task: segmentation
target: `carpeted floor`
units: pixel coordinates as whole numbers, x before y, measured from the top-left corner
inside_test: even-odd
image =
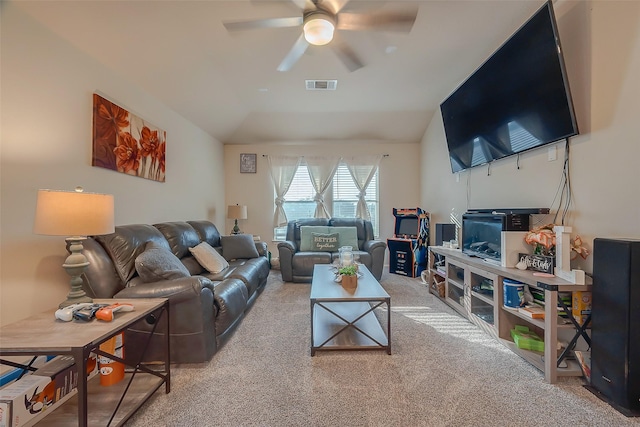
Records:
[[[613,426],[640,425],[640,419],[627,418],[588,392],[579,378],[566,378],[553,385],[545,383],[542,373],[468,322],[430,294],[420,280],[384,273],[381,283],[391,296],[392,326],[392,356],[383,351],[320,352],[310,358],[310,325],[309,284],[282,283],[279,271],[272,271],[266,288],[228,343],[207,364],[172,367],[172,392],[166,396],[161,390],[128,422],[130,426],[421,426]]]

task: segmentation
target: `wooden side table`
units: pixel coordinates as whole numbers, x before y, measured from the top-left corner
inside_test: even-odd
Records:
[[[48,426],[66,426],[76,424],[80,426],[122,424],[164,384],[166,394],[170,391],[169,299],[157,299],[103,300],[98,299],[93,302],[112,304],[118,302],[134,304],[134,311],[117,313],[113,321],[105,322],[95,320],[86,323],[77,321],[65,322],[55,319],[54,310],[44,312],[0,328],[0,362],[14,365],[1,358],[9,356],[32,355],[69,355],[73,356],[78,375],[77,394],[59,407],[47,415],[43,422]],[[124,331],[137,322],[145,318],[155,325],[149,339],[161,321],[166,327],[164,336],[165,358],[161,363],[152,366],[138,363],[128,368],[124,379],[117,384],[106,387],[100,386],[97,379],[88,382],[86,372],[90,352],[127,364],[124,360],[100,350],[99,345]]]

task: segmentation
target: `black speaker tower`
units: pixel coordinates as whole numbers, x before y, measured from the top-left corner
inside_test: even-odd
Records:
[[[591,383],[588,388],[599,397],[627,416],[640,416],[640,240],[624,240],[596,238],[594,242],[592,318]]]

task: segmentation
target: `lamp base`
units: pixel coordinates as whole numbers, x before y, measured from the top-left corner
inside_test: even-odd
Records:
[[[78,298],[67,296],[67,299],[59,304],[58,308],[62,308],[67,307],[71,305],[82,303],[92,303],[93,299],[89,297],[85,294],[84,296],[76,297]]]
[[[81,276],[85,269],[90,264],[82,252],[83,248],[82,242],[86,238],[75,236],[66,239],[71,254],[66,259],[63,267],[71,278],[70,283],[71,289],[67,296],[67,299],[59,304],[59,308],[63,308],[76,303],[89,303],[93,302],[92,298],[88,297],[82,287],[83,281]]]
[[[232,234],[241,234],[241,232],[238,226],[238,221],[236,218],[235,221],[234,226],[232,230]]]

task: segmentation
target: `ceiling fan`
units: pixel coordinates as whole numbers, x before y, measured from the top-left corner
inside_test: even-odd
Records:
[[[290,0],[301,9],[301,16],[242,21],[224,22],[225,27],[229,32],[265,28],[281,28],[302,26],[303,32],[278,67],[277,71],[289,71],[300,58],[311,44],[319,46],[328,45],[350,71],[355,71],[364,65],[355,52],[335,34],[335,30],[356,31],[381,31],[410,32],[417,15],[417,7],[403,12],[373,11],[359,13],[342,10],[349,0]]]

